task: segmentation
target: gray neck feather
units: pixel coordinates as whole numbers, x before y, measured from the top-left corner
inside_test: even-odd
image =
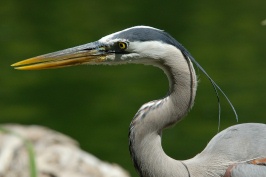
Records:
[[[197,82],[195,72],[193,66],[188,58],[182,54],[176,47],[173,51],[159,61],[157,64],[152,64],[162,69],[166,74],[168,78],[170,87],[168,96],[160,100],[153,101],[145,104],[138,111],[130,125],[129,142],[131,155],[135,166],[141,177],[157,177],[159,176],[176,177],[180,176],[185,177],[190,175],[183,163],[166,155],[161,146],[161,138],[162,130],[169,126],[174,124],[181,120],[188,112],[193,105],[197,86]]]

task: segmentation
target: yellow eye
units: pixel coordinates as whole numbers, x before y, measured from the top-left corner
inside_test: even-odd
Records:
[[[125,50],[127,48],[127,44],[124,42],[119,42],[118,45],[120,49]]]

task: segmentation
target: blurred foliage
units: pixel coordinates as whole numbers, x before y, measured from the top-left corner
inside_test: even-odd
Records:
[[[82,0],[78,1],[62,0],[53,1],[29,0],[1,0],[0,5],[0,73],[0,123],[40,124],[55,129],[71,136],[79,141],[83,149],[104,160],[117,163],[128,169],[133,176],[137,176],[130,159],[127,140],[128,128],[131,119],[142,104],[165,95],[168,84],[163,72],[155,68],[134,65],[110,67],[106,66],[81,66],[54,70],[32,71],[17,71],[10,67],[12,63],[34,56],[82,44],[96,40],[105,35],[129,27],[137,25],[147,25],[166,30],[186,47],[228,95],[238,111],[240,122],[266,122],[264,117],[266,101],[265,61],[266,53],[266,28],[261,23],[266,17],[266,1],[258,0],[253,2],[240,0],[232,1],[227,0],[221,1],[169,1],[142,1],[90,1]],[[186,159],[192,157],[202,150],[211,138],[217,133],[218,121],[218,106],[214,92],[210,84],[203,74],[198,71],[200,82],[195,105],[188,117],[174,128],[164,131],[163,146],[167,154],[177,159]],[[222,99],[222,111],[221,130],[236,123],[233,113],[226,101]]]

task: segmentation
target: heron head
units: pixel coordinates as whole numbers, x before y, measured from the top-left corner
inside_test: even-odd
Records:
[[[135,63],[152,64],[161,61],[162,56],[167,56],[170,52],[169,51],[178,49],[176,47],[175,40],[168,34],[161,30],[154,28],[146,26],[137,26],[135,27],[129,28],[106,36],[97,41],[75,47],[39,56],[24,60],[16,63],[12,65],[15,69],[24,70],[34,70],[56,68],[71,66],[75,65],[90,64],[108,64],[112,65],[114,64]]]

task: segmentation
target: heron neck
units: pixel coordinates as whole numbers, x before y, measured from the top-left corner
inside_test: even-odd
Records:
[[[161,176],[174,177],[180,176],[184,177],[189,176],[186,166],[181,161],[175,160],[165,154],[161,145],[161,136],[163,129],[178,122],[186,115],[193,104],[196,92],[197,83],[194,69],[190,61],[185,59],[180,51],[180,55],[175,56],[172,60],[168,58],[166,62],[157,66],[164,70],[169,80],[170,86],[169,95],[163,99],[150,102],[143,105],[140,109],[131,123],[129,135],[130,150],[133,161],[136,168],[142,177],[154,177]]]

